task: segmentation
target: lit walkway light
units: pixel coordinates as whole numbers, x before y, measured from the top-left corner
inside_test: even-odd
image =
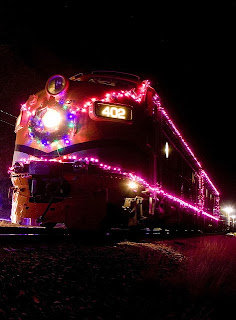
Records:
[[[229,206],[222,208],[222,212],[223,211],[225,212],[227,216],[228,224],[230,227],[231,223],[231,218],[232,220],[232,228],[234,229],[235,220],[236,216],[235,214],[232,214],[236,211],[235,210],[232,206]]]
[[[169,146],[168,142],[166,142],[165,147],[165,155],[168,160],[169,157]]]
[[[229,216],[230,216],[230,214],[234,212],[234,208],[230,206],[228,206],[224,208],[221,209]]]
[[[128,185],[129,188],[135,190],[138,188],[138,184],[133,181],[130,181]]]

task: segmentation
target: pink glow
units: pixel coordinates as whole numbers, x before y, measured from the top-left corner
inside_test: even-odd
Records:
[[[170,126],[173,132],[178,138],[181,142],[184,148],[194,161],[200,170],[200,174],[204,177],[206,181],[211,187],[216,195],[219,196],[219,192],[214,185],[205,171],[202,167],[202,165],[197,158],[190,147],[181,134],[174,123],[169,116],[165,109],[162,107],[160,98],[156,93],[153,99],[154,102],[161,112],[167,122]],[[149,81],[143,81],[142,85],[135,91],[135,88],[128,91],[124,91],[109,93],[105,94],[105,97],[100,101],[112,102],[112,100],[125,97],[131,98],[140,103],[145,97],[147,89],[150,85]],[[94,102],[99,100],[96,98],[92,98],[84,104],[82,110],[92,107]]]
[[[210,218],[216,220],[214,221],[219,221],[219,217],[214,216],[204,211],[197,207],[192,204],[182,200],[182,199],[176,197],[176,196],[169,194],[163,190],[161,189],[154,189],[158,195],[162,195],[166,197],[170,200],[174,202],[174,203],[178,203],[180,205],[184,207],[192,210],[196,213],[198,214],[202,214]]]
[[[200,168],[200,174],[198,176],[198,207],[201,209],[203,209],[204,205],[204,180],[202,171]]]
[[[162,106],[160,97],[156,93],[153,98],[153,101],[162,114],[165,120],[170,127],[173,133],[180,141],[182,145],[185,150],[191,157],[194,161],[198,169],[197,175],[198,173],[198,206],[197,210],[202,210],[204,205],[204,192],[205,184],[209,185],[215,195],[219,197],[219,192],[216,188],[206,172],[203,170],[202,165],[197,158],[190,147],[181,134],[174,123],[171,119],[167,112]],[[95,97],[91,98],[81,106],[75,110],[77,112],[90,112],[94,102],[99,101],[111,102],[116,99],[125,98],[123,97],[130,98],[139,103],[145,99],[147,90],[150,84],[148,80],[144,80],[138,89],[134,88],[128,91],[122,90],[118,92],[106,93],[103,98],[99,99]],[[36,103],[37,99],[32,96],[26,103],[22,105],[21,110],[27,111],[31,115],[30,107]],[[116,170],[107,165],[100,164],[100,166],[107,170],[121,171],[120,168]],[[139,177],[138,179],[140,183],[147,184],[143,179]],[[123,171],[122,175],[130,175],[130,179],[135,179],[129,174]],[[63,159],[71,159],[71,156],[64,156]],[[97,158],[95,162],[100,162]],[[90,159],[85,158],[86,162]],[[219,206],[217,210],[219,211]],[[74,112],[72,109],[71,112]]]
[[[120,92],[106,93],[104,97],[99,99],[94,97],[89,99],[88,101],[83,104],[82,108],[79,108],[80,111],[85,112],[90,108],[92,107],[94,102],[97,101],[107,102],[111,102],[115,99],[119,99],[124,97],[131,98],[137,102],[140,103],[145,97],[147,89],[149,85],[149,81],[145,80],[142,84],[137,90],[137,93],[134,88],[128,91],[121,90]]]
[[[153,98],[153,100],[157,107],[158,107],[162,114],[163,115],[173,131],[183,144],[184,148],[188,153],[194,160],[196,164],[200,170],[201,174],[205,177],[206,180],[210,185],[215,193],[215,195],[219,196],[219,192],[214,185],[207,174],[202,168],[202,166],[189,146],[179,131],[176,126],[170,118],[168,114],[161,105],[161,101],[158,95],[156,94]]]
[[[173,203],[184,207],[189,209],[193,211],[193,213],[202,214],[216,221],[220,221],[218,216],[214,216],[202,210],[202,208],[196,206],[177,197],[166,192],[162,189],[155,187],[152,186],[141,177],[136,175],[133,173],[125,171],[122,171],[120,167],[112,167],[106,164],[100,163],[98,159],[96,158],[91,157],[90,159],[86,157],[87,158],[79,158],[79,160],[76,156],[72,156],[71,155],[67,156],[63,156],[62,159],[67,160],[65,159],[72,160],[77,160],[95,163],[99,165],[100,168],[104,170],[108,170],[115,173],[115,172],[119,171],[119,174],[121,174],[125,176],[133,182],[140,184],[144,186],[150,190],[155,198],[157,194],[165,197]],[[33,157],[33,159],[29,158],[30,159],[21,159],[21,162],[26,163],[30,163],[30,161],[47,161],[49,160],[45,159]],[[55,158],[50,160],[50,161],[61,162],[63,161],[60,159]],[[9,173],[13,173],[14,169],[14,167],[10,167],[9,169]]]

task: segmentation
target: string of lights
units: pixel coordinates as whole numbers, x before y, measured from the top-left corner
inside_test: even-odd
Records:
[[[219,221],[219,217],[217,215],[213,215],[203,210],[203,208],[195,205],[173,195],[165,191],[164,189],[151,185],[147,182],[140,176],[136,175],[133,173],[116,166],[116,167],[100,162],[99,159],[93,157],[89,158],[88,157],[82,158],[78,158],[75,156],[68,155],[62,157],[59,159],[49,159],[39,158],[31,156],[28,159],[24,158],[20,159],[20,161],[23,165],[28,164],[32,161],[57,162],[61,163],[66,162],[76,162],[78,161],[84,163],[96,165],[100,167],[103,170],[114,174],[114,173],[122,175],[129,179],[137,184],[141,185],[151,192],[153,197],[155,198],[159,196],[167,198],[169,201],[175,205],[178,205],[189,210],[194,214],[203,215],[207,217],[216,221]],[[9,173],[14,174],[14,170],[15,170],[14,166],[9,169]]]
[[[147,80],[142,82],[142,84],[139,88],[128,90],[123,90],[116,92],[108,92],[102,97],[92,97],[82,104],[75,107],[72,107],[62,100],[53,104],[51,103],[49,108],[44,108],[39,112],[30,109],[37,103],[37,96],[31,96],[29,100],[21,107],[22,112],[26,112],[28,119],[28,128],[30,139],[36,139],[37,143],[47,148],[55,148],[59,149],[69,145],[76,130],[78,133],[79,120],[82,113],[92,113],[94,103],[99,101],[102,102],[113,103],[122,99],[133,99],[135,102],[140,103],[145,99],[148,88],[150,88],[150,84]],[[160,97],[156,94],[153,97],[153,103],[161,113],[163,117],[162,118],[168,125],[173,133],[182,144],[183,148],[193,161],[198,169],[197,175],[198,177],[198,210],[202,210],[204,203],[204,189],[206,184],[210,188],[216,199],[215,211],[219,213],[219,192],[216,188],[192,150],[162,105]],[[62,132],[58,128],[62,117],[64,125]],[[48,113],[53,111],[55,113],[53,117],[47,117]],[[48,118],[53,119],[53,124],[47,122]],[[169,195],[172,201],[174,196]],[[54,129],[50,131],[50,126]],[[62,134],[63,130],[67,134]]]
[[[35,110],[30,111],[37,101],[37,96],[31,96],[27,102],[21,106],[21,111],[26,113],[26,117],[28,118],[28,126],[29,136],[37,141],[37,143],[45,147],[55,146],[58,148],[69,145],[73,136],[74,132],[80,128],[79,121],[81,113],[91,113],[93,105],[96,101],[107,102],[111,102],[118,99],[127,98],[131,98],[139,103],[144,99],[149,82],[145,80],[137,91],[132,89],[128,91],[122,90],[118,92],[107,93],[103,98],[91,98],[81,105],[77,106],[76,108],[70,107],[67,103],[63,103],[63,100],[56,102],[48,108],[43,108],[36,113]],[[58,125],[62,117],[63,128],[59,129]],[[52,119],[53,123],[47,124],[47,119]],[[54,112],[53,117],[48,113],[51,113]],[[54,129],[50,133],[50,127]]]
[[[174,123],[171,119],[166,110],[162,107],[160,97],[156,94],[153,99],[154,102],[157,106],[161,112],[164,117],[165,121],[168,123],[172,130],[172,131],[178,138],[181,142],[183,146],[186,151],[191,157],[194,161],[199,169],[199,175],[204,176],[208,184],[210,185],[214,192],[216,196],[219,196],[219,192],[214,185],[208,175],[202,167],[202,164],[200,163],[190,147],[181,134]]]

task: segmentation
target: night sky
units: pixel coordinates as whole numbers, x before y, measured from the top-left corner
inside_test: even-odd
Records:
[[[223,202],[236,204],[236,195],[235,144],[234,140],[235,130],[235,104],[232,98],[233,87],[232,82],[234,62],[232,51],[236,17],[235,12],[236,4],[234,0],[226,16],[224,7],[220,3],[212,5],[200,1],[176,2],[162,1],[124,2],[111,2],[107,5],[87,1],[87,5],[80,1],[47,1],[33,2],[28,6],[20,1],[11,1],[7,4],[1,4],[0,37],[0,109],[17,116],[20,109],[20,104],[25,102],[29,95],[41,90],[50,76],[59,73],[69,76],[81,72],[89,72],[95,70],[114,70],[136,74],[145,79],[149,79],[162,98],[165,106],[185,138],[203,165],[222,195]],[[10,165],[14,146],[14,127],[0,121],[1,162],[0,171],[0,178]],[[14,125],[15,119],[0,112],[0,118]]]

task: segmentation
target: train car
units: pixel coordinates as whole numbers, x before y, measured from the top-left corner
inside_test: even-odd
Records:
[[[84,230],[98,230],[110,228],[167,228],[175,230],[183,228],[216,229],[219,225],[219,192],[162,104],[160,97],[147,80],[142,80],[137,76],[123,73],[101,71],[88,74],[78,74],[68,79],[61,75],[54,75],[47,82],[43,90],[30,96],[22,106],[15,126],[16,138],[12,167],[10,169],[12,184],[12,204],[11,221],[16,223],[51,227],[58,223],[64,223],[69,229]]]

